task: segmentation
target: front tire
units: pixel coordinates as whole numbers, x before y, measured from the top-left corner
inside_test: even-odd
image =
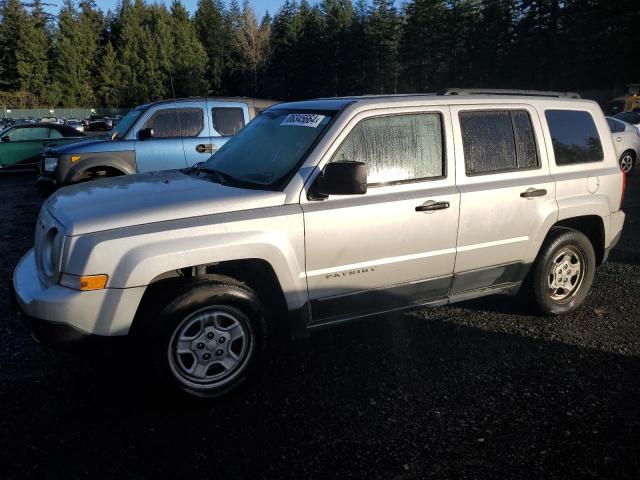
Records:
[[[541,312],[547,315],[558,315],[571,312],[578,308],[584,301],[591,287],[595,273],[596,261],[594,249],[589,239],[583,233],[571,229],[559,228],[553,230],[546,239],[539,253],[533,268],[531,279],[534,300]]]
[[[162,385],[175,393],[200,398],[215,398],[234,392],[254,374],[261,363],[268,343],[267,314],[254,292],[243,284],[226,277],[219,276],[212,280],[203,280],[186,287],[162,309],[156,320],[149,322],[147,335],[151,337],[152,355],[155,370]]]

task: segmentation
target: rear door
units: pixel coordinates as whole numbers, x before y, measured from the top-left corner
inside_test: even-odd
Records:
[[[555,183],[550,174],[540,120],[536,110],[528,105],[484,105],[451,107],[456,143],[456,161],[457,183],[461,196],[455,275],[451,294],[455,294],[480,288],[520,281],[535,257],[537,250],[535,245],[557,218],[557,204],[555,198]]]
[[[237,102],[227,102],[208,100],[207,106],[211,123],[211,153],[213,153],[227,141],[241,130],[248,121],[249,115],[248,108],[245,103]]]

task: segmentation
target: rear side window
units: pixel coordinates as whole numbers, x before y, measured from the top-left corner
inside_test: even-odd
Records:
[[[244,127],[244,113],[242,108],[212,108],[212,114],[214,129],[221,136],[234,136],[238,131]]]
[[[201,132],[204,126],[204,120],[202,110],[198,108],[180,108],[178,109],[172,108],[170,109],[163,109],[156,112],[148,119],[143,128],[152,128],[154,131],[154,138],[189,137],[195,137]]]
[[[557,165],[568,165],[602,161],[604,157],[601,142],[593,118],[588,112],[568,110],[547,110],[545,114],[551,135],[555,158]]]
[[[408,181],[441,177],[445,175],[444,166],[442,120],[439,113],[428,113],[426,114],[413,114],[378,117],[367,119],[355,126],[337,150],[332,161],[340,161],[344,160],[364,162],[367,167],[369,184],[376,184]]]
[[[475,175],[495,173],[520,169],[539,168],[539,162],[532,124],[528,112],[521,110],[497,110],[495,111],[475,111],[461,112],[459,116],[463,142],[465,165],[465,170],[468,175]]]
[[[55,129],[50,129],[49,132],[49,138],[55,139],[53,138],[61,138],[63,137],[62,133]]]

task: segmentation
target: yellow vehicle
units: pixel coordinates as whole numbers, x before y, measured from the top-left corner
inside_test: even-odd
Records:
[[[612,115],[623,112],[628,112],[636,110],[640,110],[640,84],[630,84],[626,86],[627,90],[625,96],[617,97],[610,101],[607,109],[609,114]]]

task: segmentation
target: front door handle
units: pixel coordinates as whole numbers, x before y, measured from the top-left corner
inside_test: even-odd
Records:
[[[217,146],[214,144],[198,144],[195,148],[195,150],[199,153],[213,153],[217,150]]]
[[[546,196],[548,190],[544,189],[529,188],[524,192],[523,192],[519,195],[523,198],[530,198],[537,197]]]
[[[420,212],[431,211],[442,210],[450,207],[450,203],[446,201],[438,202],[433,200],[429,200],[423,204],[415,207],[415,211]]]

